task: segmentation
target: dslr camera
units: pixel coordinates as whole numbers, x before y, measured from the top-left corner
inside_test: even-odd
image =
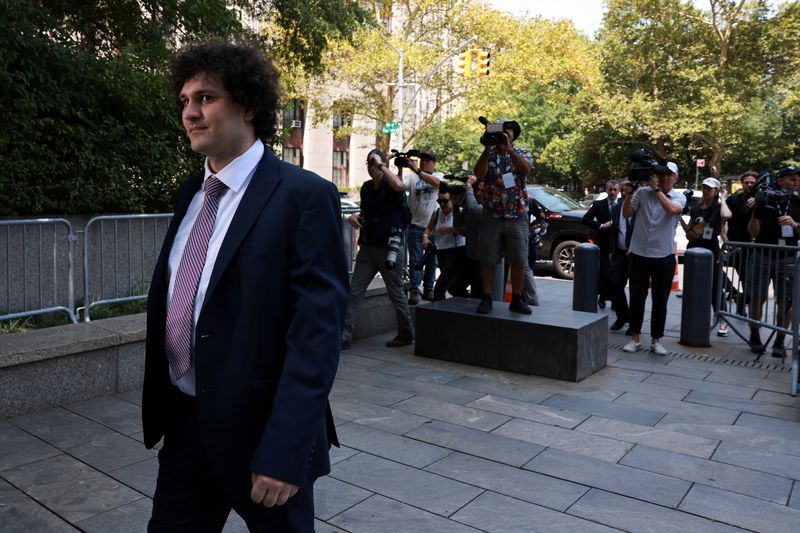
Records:
[[[421,154],[420,150],[410,149],[406,152],[402,152],[395,149],[392,149],[391,151],[395,166],[400,169],[405,168],[409,168],[410,158],[414,157],[418,158]]]
[[[397,263],[402,245],[402,231],[398,230],[393,230],[387,244],[387,252],[385,260],[385,267],[390,270],[394,269]]]
[[[657,157],[647,149],[641,148],[632,152],[630,156],[629,178],[631,182],[631,186],[635,190],[644,182],[648,182],[652,174],[668,174],[669,170],[666,165],[666,160]]]
[[[487,129],[480,139],[481,144],[488,147],[501,145],[506,143],[506,138],[503,132],[506,129],[511,129],[514,134],[512,141],[517,139],[521,132],[521,127],[516,121],[510,120],[501,120],[492,124],[484,115],[477,118]]]

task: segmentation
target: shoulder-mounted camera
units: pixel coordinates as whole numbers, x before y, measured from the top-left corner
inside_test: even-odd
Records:
[[[498,146],[506,143],[506,138],[503,132],[505,128],[512,130],[514,135],[512,142],[518,138],[521,132],[521,127],[517,121],[505,119],[492,123],[485,116],[481,116],[477,118],[486,128],[485,133],[481,136],[480,141],[484,146]]]
[[[656,157],[653,153],[646,149],[640,148],[632,152],[630,156],[629,178],[633,189],[637,189],[640,184],[649,180],[652,174],[668,174],[669,170],[664,159]]]
[[[391,152],[394,159],[394,165],[398,168],[409,168],[410,164],[409,159],[413,157],[419,158],[421,154],[420,150],[410,149],[405,152],[402,152],[392,148]]]

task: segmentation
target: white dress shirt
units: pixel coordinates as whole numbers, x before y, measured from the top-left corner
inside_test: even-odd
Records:
[[[171,302],[177,271],[192,228],[202,209],[204,199],[205,181],[209,176],[214,175],[230,189],[221,197],[211,236],[208,245],[204,267],[199,282],[194,305],[192,347],[194,347],[194,331],[203,303],[205,295],[218,253],[234,215],[265,149],[263,143],[257,139],[250,148],[215,174],[211,172],[206,159],[203,185],[193,198],[176,234],[169,257],[168,266],[169,285],[167,296],[167,307]],[[184,393],[195,396],[195,376],[194,359],[187,373],[180,380],[176,380],[170,368],[170,380]]]

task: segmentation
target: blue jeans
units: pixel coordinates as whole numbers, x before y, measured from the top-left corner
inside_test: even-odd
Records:
[[[409,272],[410,284],[412,289],[420,290],[420,285],[423,281],[423,272],[414,268],[421,259],[424,253],[422,246],[422,236],[425,229],[413,225],[408,227],[407,232],[407,244],[409,252]],[[424,290],[433,290],[436,277],[436,259],[435,254],[430,254],[424,266]]]

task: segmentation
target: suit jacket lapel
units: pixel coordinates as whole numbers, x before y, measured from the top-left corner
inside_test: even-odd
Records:
[[[216,259],[204,300],[204,307],[209,300],[221,277],[242,241],[261,213],[265,205],[271,197],[280,181],[279,171],[280,163],[267,147],[258,165],[232,220]]]

